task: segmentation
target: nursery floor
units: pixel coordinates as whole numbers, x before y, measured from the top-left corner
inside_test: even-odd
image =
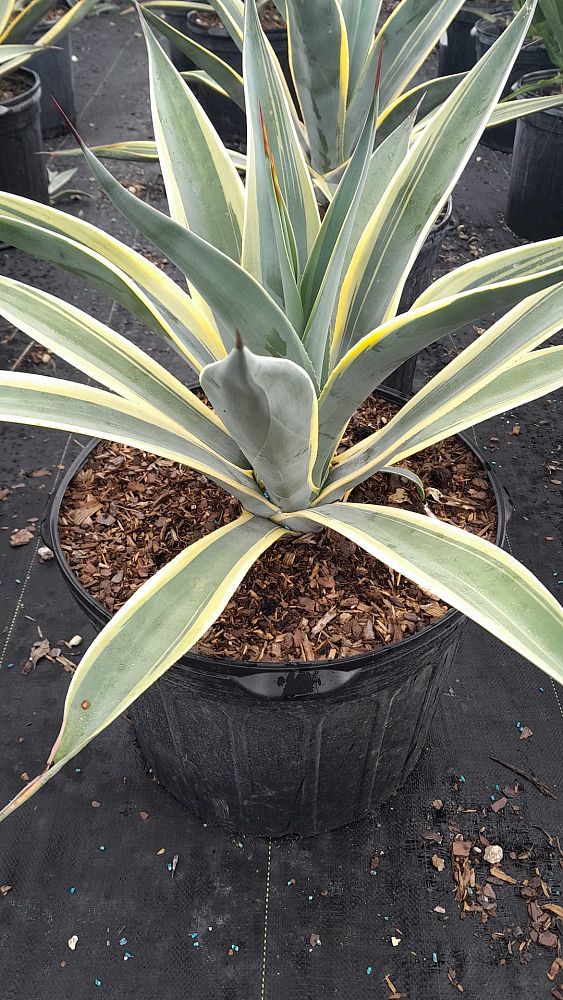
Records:
[[[439,1000],[463,993],[470,1000],[548,1000],[563,976],[546,977],[557,951],[532,943],[523,882],[539,871],[560,904],[561,863],[554,837],[561,825],[561,691],[535,669],[478,628],[468,627],[449,684],[445,687],[428,746],[405,788],[369,820],[317,839],[273,841],[234,836],[195,820],[146,776],[127,722],[119,719],[38,796],[0,827],[0,958],[2,1000],[76,1000],[89,997],[189,1000],[388,1000]],[[68,676],[60,663],[43,660],[26,675],[20,670],[35,642],[43,636],[54,646],[79,634],[82,646],[62,651],[76,662],[94,633],[67,593],[55,566],[37,560],[38,532],[21,547],[10,547],[10,532],[42,517],[46,497],[80,446],[73,435],[3,425],[1,429],[0,487],[10,490],[0,506],[0,797],[3,802],[41,769],[56,732]],[[557,594],[563,581],[563,554],[556,526],[561,509],[561,399],[548,398],[479,426],[475,433],[502,476],[516,508],[509,527],[510,548]],[[76,73],[82,135],[91,143],[149,135],[145,57],[133,18],[112,12],[85,21],[75,33]],[[445,241],[440,268],[516,243],[501,219],[511,159],[480,146],[456,189],[456,225]],[[501,868],[516,882],[495,884],[496,912],[483,925],[480,912],[460,916],[450,859],[453,827],[474,841],[480,829],[505,851]],[[174,367],[175,359],[120,310],[67,277],[12,250],[0,253],[0,270],[75,299]],[[68,377],[70,369],[4,326],[0,330],[0,367]],[[92,186],[82,166],[77,185],[93,196],[70,207],[128,240],[132,237]],[[425,380],[476,333],[472,329],[429,350],[420,360],[417,379]],[[155,170],[120,164],[116,173],[160,203],[162,192]],[[491,756],[538,777],[549,789],[518,778]],[[491,807],[516,780],[521,790],[496,814]],[[437,816],[431,803],[438,798],[445,804]],[[177,854],[174,878],[168,867]],[[533,733],[521,740],[523,725]]]

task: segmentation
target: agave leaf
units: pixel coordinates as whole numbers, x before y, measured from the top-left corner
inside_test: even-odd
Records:
[[[128,141],[90,147],[90,151],[98,157],[119,160],[125,160],[133,162],[158,162],[157,144],[153,140]],[[246,155],[235,150],[228,149],[228,153],[231,160],[238,171],[244,173],[246,169]],[[48,155],[54,157],[79,157],[83,151],[79,148],[55,150]]]
[[[524,100],[517,100],[506,102],[500,102],[493,111],[487,127],[493,127],[499,124],[516,120],[521,117],[552,108],[563,106],[563,94],[544,97],[528,98]]]
[[[0,47],[0,66],[12,62],[18,65],[22,63],[37,50],[34,44],[2,44]]]
[[[563,610],[553,596],[528,570],[502,549],[449,523],[409,511],[364,504],[338,503],[298,513],[309,517],[312,522],[337,531],[395,570],[462,612],[556,680],[563,684]]]
[[[197,541],[146,582],[117,613],[93,642],[79,664],[68,689],[61,729],[50,756],[46,770],[23,789],[0,813],[0,821],[26,801],[71,759],[114,720],[202,637],[224,608],[251,566],[264,551],[283,535],[284,531],[265,519],[244,514],[240,518]]]
[[[510,368],[519,355],[531,350],[560,330],[562,324],[563,308],[563,282],[530,295],[507,313],[424,386],[385,427],[335,458],[326,490],[322,495],[326,502],[337,496],[344,485],[346,489],[368,477],[380,464],[390,465],[404,453],[403,445],[437,420],[441,420],[455,407],[466,401],[504,371]]]
[[[16,0],[0,0],[0,42],[4,42],[5,35],[3,34],[7,25],[10,23],[14,11],[16,7]]]
[[[265,221],[269,216],[266,181],[269,183],[270,164],[265,160],[263,150],[262,115],[264,120],[281,191],[295,237],[299,266],[298,279],[302,274],[320,225],[314,191],[281,79],[281,73],[260,24],[254,0],[245,4],[245,43],[243,55],[243,67],[246,91],[248,134],[246,197],[242,264],[258,281],[262,281],[262,258],[270,255],[271,229]]]
[[[276,507],[264,498],[256,485],[250,471],[234,465],[186,432],[181,433],[176,425],[163,416],[135,401],[122,399],[114,394],[58,378],[24,374],[17,372],[2,372],[0,376],[0,418],[10,422],[53,428],[96,437],[125,444],[180,463],[202,473],[241,501],[246,509],[265,517],[275,513]]]
[[[3,52],[5,43],[25,43],[31,31],[36,25],[40,23],[45,14],[54,6],[54,0],[32,0],[26,6],[22,6],[18,14],[12,18],[0,37],[1,52]]]
[[[210,2],[237,46],[242,52],[243,46],[244,16],[244,7],[243,0],[210,0]]]
[[[432,421],[409,440],[402,448],[400,454],[394,457],[394,461],[398,461],[454,434],[500,413],[504,413],[539,397],[556,391],[563,386],[563,346],[556,346],[533,351],[515,360],[509,369],[503,370],[484,387],[450,410],[442,417]]]
[[[51,28],[42,35],[37,44],[40,48],[50,46],[69,30],[74,27],[91,12],[97,0],[79,0],[68,9],[64,15],[57,19]]]
[[[291,0],[287,9],[288,48],[292,73],[307,133],[312,168],[322,173],[340,164],[344,158],[344,136],[349,73],[349,58],[346,28],[339,0],[318,0],[313,4],[308,0]],[[322,44],[319,44],[319,23],[322,23]]]
[[[264,242],[261,260],[262,275],[261,284],[283,310],[297,333],[302,334],[304,322],[303,309],[296,278],[298,264],[295,237],[280,187],[275,164],[270,150],[265,123],[262,116],[262,124],[264,147],[264,158],[270,169],[263,178],[265,189],[262,193],[261,203],[268,214],[262,221],[274,238]]]
[[[402,94],[395,100],[382,109],[379,117],[376,141],[378,145],[400,125],[408,115],[420,108],[425,119],[442,104],[453,92],[465,77],[467,73],[461,73],[444,77],[433,78],[418,85]]]
[[[10,244],[61,267],[101,289],[109,298],[123,305],[155,332],[169,341],[196,370],[226,354],[223,345],[190,298],[151,262],[90,225],[52,208],[0,192],[0,235]],[[77,236],[76,240],[64,235],[65,230]],[[136,275],[137,281],[131,279],[130,274]]]
[[[318,284],[318,291],[310,312],[303,337],[303,342],[315,368],[319,372],[321,386],[328,372],[331,346],[332,316],[341,286],[347,256],[350,250],[350,242],[369,169],[375,133],[376,113],[375,109],[369,117],[361,139],[349,163],[345,174],[325,218],[307,266],[312,261],[315,269],[311,276],[310,289],[312,294]],[[326,237],[317,251],[316,248],[326,223]],[[309,282],[307,268],[303,280]],[[325,264],[326,256],[330,251],[330,257]]]
[[[319,448],[315,478],[320,481],[348,421],[358,407],[399,365],[446,334],[450,334],[490,313],[507,309],[538,290],[552,286],[563,279],[563,237],[552,240],[508,250],[473,261],[444,276],[423,293],[408,312],[388,321],[356,344],[338,364],[325,384],[319,400]]]
[[[339,0],[345,22],[348,41],[350,70],[349,71],[349,94],[353,93],[361,73],[368,59],[381,9],[381,0]]]
[[[239,448],[226,432],[212,411],[165,369],[139,348],[102,323],[76,307],[39,289],[35,289],[12,279],[0,276],[0,314],[11,323],[93,379],[122,396],[148,409],[146,420],[151,420],[151,410],[157,423],[160,414],[176,425],[176,433],[183,435],[187,432],[231,462],[245,468],[246,462]]]
[[[147,22],[159,31],[181,52],[189,58],[201,70],[206,72],[240,108],[245,109],[244,86],[242,77],[229,65],[193,39],[179,31],[143,5],[143,14]]]
[[[383,41],[383,57],[381,95],[381,106],[386,107],[398,97],[423,63],[463,4],[464,0],[402,0],[384,24],[377,37],[378,43]]]
[[[228,350],[234,346],[237,330],[242,331],[250,348],[254,353],[269,356],[290,358],[302,366],[316,380],[310,360],[295,330],[283,312],[258,282],[240,266],[199,237],[127,191],[91,153],[87,148],[83,148],[87,162],[98,182],[116,208],[157,246],[178,266],[198,290],[221,322],[221,332]]]
[[[346,275],[336,317],[335,340],[340,346],[340,357],[375,325],[395,314],[406,279],[422,244],[469,158],[501,91],[528,27],[534,3],[529,1],[486,54],[444,103],[422,135],[415,141],[377,208],[363,234]]]
[[[380,63],[381,49],[373,42],[354,90],[350,91],[346,113],[343,152],[343,161],[347,159],[353,152],[361,134],[368,116],[372,109],[373,96]]]
[[[206,367],[201,375],[201,384],[215,409],[251,464],[259,483],[264,485],[265,495],[283,510],[291,510],[309,502],[315,490],[311,475],[315,459],[317,442],[317,401],[314,386],[305,372],[291,361],[259,357],[251,353],[239,342],[236,348],[226,359]]]
[[[233,259],[239,261],[241,252],[244,205],[244,188],[224,146],[203,110],[155,38],[144,17],[142,21],[149,58],[152,115],[158,152],[172,218]],[[154,17],[148,12],[146,19]]]

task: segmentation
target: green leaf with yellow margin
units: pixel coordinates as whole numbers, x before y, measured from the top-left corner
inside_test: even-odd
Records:
[[[67,694],[61,730],[51,752],[46,770],[23,789],[0,813],[1,821],[26,801],[94,738],[119,716],[185,653],[195,645],[219,616],[256,559],[286,532],[266,519],[243,514],[240,518],[195,542],[139,588],[92,643],[73,675]]]

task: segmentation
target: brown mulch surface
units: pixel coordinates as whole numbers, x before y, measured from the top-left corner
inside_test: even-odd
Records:
[[[330,659],[360,653],[407,637],[442,617],[449,608],[338,534],[324,530],[318,534],[282,539],[269,549],[251,569],[227,608],[199,643],[197,652],[248,660],[301,660]],[[172,462],[121,445],[101,443],[73,481],[64,498],[58,527],[65,556],[81,583],[110,611],[116,611],[146,579],[192,542],[239,516],[240,504],[200,474]],[[497,513],[492,488],[478,461],[459,439],[451,438],[403,462],[421,478],[427,490],[427,502],[435,515],[494,541]],[[377,474],[354,490],[350,500],[423,510],[415,489],[407,480],[393,475]],[[353,419],[343,443],[349,447],[387,421],[398,408],[392,404],[371,398]]]
[[[267,5],[260,13],[260,21],[265,32],[283,29],[286,27],[285,21],[273,3]],[[192,20],[198,26],[207,30],[223,26],[223,22],[215,12],[201,12],[199,11],[194,13]]]

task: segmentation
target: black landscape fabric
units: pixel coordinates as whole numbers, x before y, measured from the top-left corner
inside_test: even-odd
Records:
[[[551,940],[538,941],[537,918],[545,904],[561,906],[561,854],[556,837],[561,828],[561,690],[494,639],[468,626],[448,684],[444,687],[428,745],[405,788],[369,820],[316,839],[273,841],[240,837],[195,820],[146,774],[127,719],[120,719],[67,767],[46,789],[0,827],[0,994],[3,1000],[66,1000],[135,997],[139,1000],[325,1000],[436,1000],[462,995],[470,1000],[550,1000],[563,978]],[[50,491],[79,448],[73,435],[3,425],[0,431],[0,795],[3,803],[41,768],[58,729],[68,676],[64,661],[41,659],[30,672],[21,673],[35,643],[46,639],[74,664],[93,636],[91,628],[68,594],[54,564],[38,560],[39,523]],[[561,506],[561,401],[550,397],[480,426],[475,432],[512,495],[515,511],[508,529],[511,548],[557,595],[563,593],[563,555],[557,527]],[[81,129],[89,144],[150,135],[145,54],[133,19],[110,13],[86,21],[74,32]],[[446,238],[439,265],[442,271],[475,255],[516,244],[501,222],[510,159],[480,146],[455,193],[455,225]],[[12,250],[0,253],[0,270],[73,300],[125,333],[179,373],[174,357],[125,314],[79,283]],[[5,326],[0,327],[0,366],[68,377],[71,369]],[[70,207],[130,242],[134,239],[93,187],[82,165],[73,183],[93,196]],[[155,169],[120,163],[114,171],[139,193],[162,205],[162,188]],[[472,328],[419,358],[418,382],[437,370],[476,333]],[[452,854],[453,837],[470,844],[471,866]],[[502,847],[503,855],[493,872],[483,858],[487,846]],[[26,528],[31,536],[23,545],[10,546],[11,531]],[[74,636],[81,636],[80,645],[64,646]]]

